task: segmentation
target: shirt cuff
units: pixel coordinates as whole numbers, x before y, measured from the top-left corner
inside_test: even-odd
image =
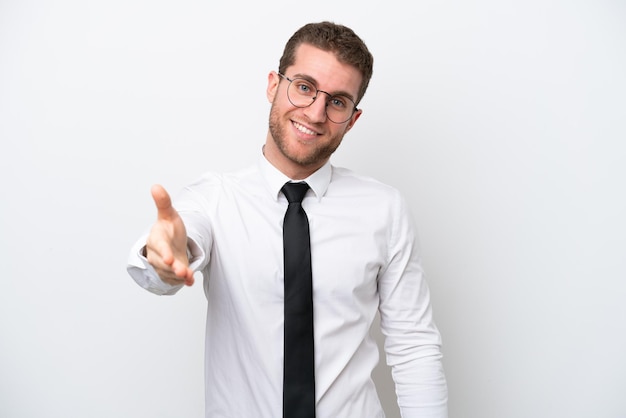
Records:
[[[162,281],[154,269],[150,264],[144,255],[145,251],[145,244],[147,235],[138,240],[132,248],[129,257],[127,265],[127,270],[129,274],[138,285],[146,290],[158,295],[173,295],[185,285],[171,285]]]

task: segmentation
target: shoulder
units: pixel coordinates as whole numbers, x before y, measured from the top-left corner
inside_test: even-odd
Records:
[[[228,172],[206,171],[191,182],[180,191],[177,197],[177,202],[194,202],[194,204],[204,207],[213,206],[219,201],[225,198],[231,198],[234,194],[245,193],[244,189],[250,187],[254,187],[254,183],[259,181],[258,171],[253,166],[236,171]]]
[[[198,192],[214,191],[226,188],[235,187],[239,184],[250,182],[253,179],[258,179],[258,170],[254,167],[249,167],[235,171],[227,172],[207,171],[203,173],[184,188],[187,190]]]
[[[333,173],[326,197],[338,214],[340,208],[349,209],[352,214],[356,214],[363,219],[367,220],[368,228],[377,228],[388,231],[390,239],[396,241],[403,237],[412,236],[412,231],[414,227],[412,211],[409,207],[408,202],[399,189],[370,176],[357,173],[349,169],[338,167],[333,167]]]
[[[382,182],[377,179],[367,175],[361,174],[347,168],[332,166],[332,175],[329,187],[329,192],[334,193],[367,196],[374,198],[383,199],[402,200],[402,195],[398,189],[388,184]]]

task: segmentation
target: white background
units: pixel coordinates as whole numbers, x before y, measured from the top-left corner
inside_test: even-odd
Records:
[[[201,285],[186,289],[174,297],[157,297],[142,290],[125,274],[125,263],[130,246],[156,216],[148,188],[158,181],[174,192],[206,170],[233,170],[255,161],[265,137],[269,107],[265,95],[267,73],[276,68],[285,40],[303,23],[327,19],[353,27],[367,42],[376,59],[372,84],[362,104],[364,115],[348,135],[333,161],[399,187],[410,201],[418,223],[437,322],[443,335],[451,418],[626,418],[626,19],[626,3],[616,0],[556,1],[394,1],[240,2],[117,0],[0,0],[0,273],[0,416],[7,418],[186,418],[203,416],[203,340],[205,307]],[[399,417],[386,366],[376,374],[389,417]]]

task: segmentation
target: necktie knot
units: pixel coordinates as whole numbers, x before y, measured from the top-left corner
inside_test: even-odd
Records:
[[[281,190],[287,199],[289,203],[301,203],[309,188],[308,184],[304,182],[294,183],[288,182],[284,184]]]

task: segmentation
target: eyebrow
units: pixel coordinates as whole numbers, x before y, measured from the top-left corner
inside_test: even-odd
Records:
[[[300,73],[298,73],[290,77],[292,79],[298,78],[307,80],[316,86],[317,89],[319,85],[316,80],[312,77],[306,74]],[[349,93],[345,91],[336,91],[334,92],[326,92],[331,94],[331,96],[342,96],[350,98],[354,103],[355,99],[350,93]]]

